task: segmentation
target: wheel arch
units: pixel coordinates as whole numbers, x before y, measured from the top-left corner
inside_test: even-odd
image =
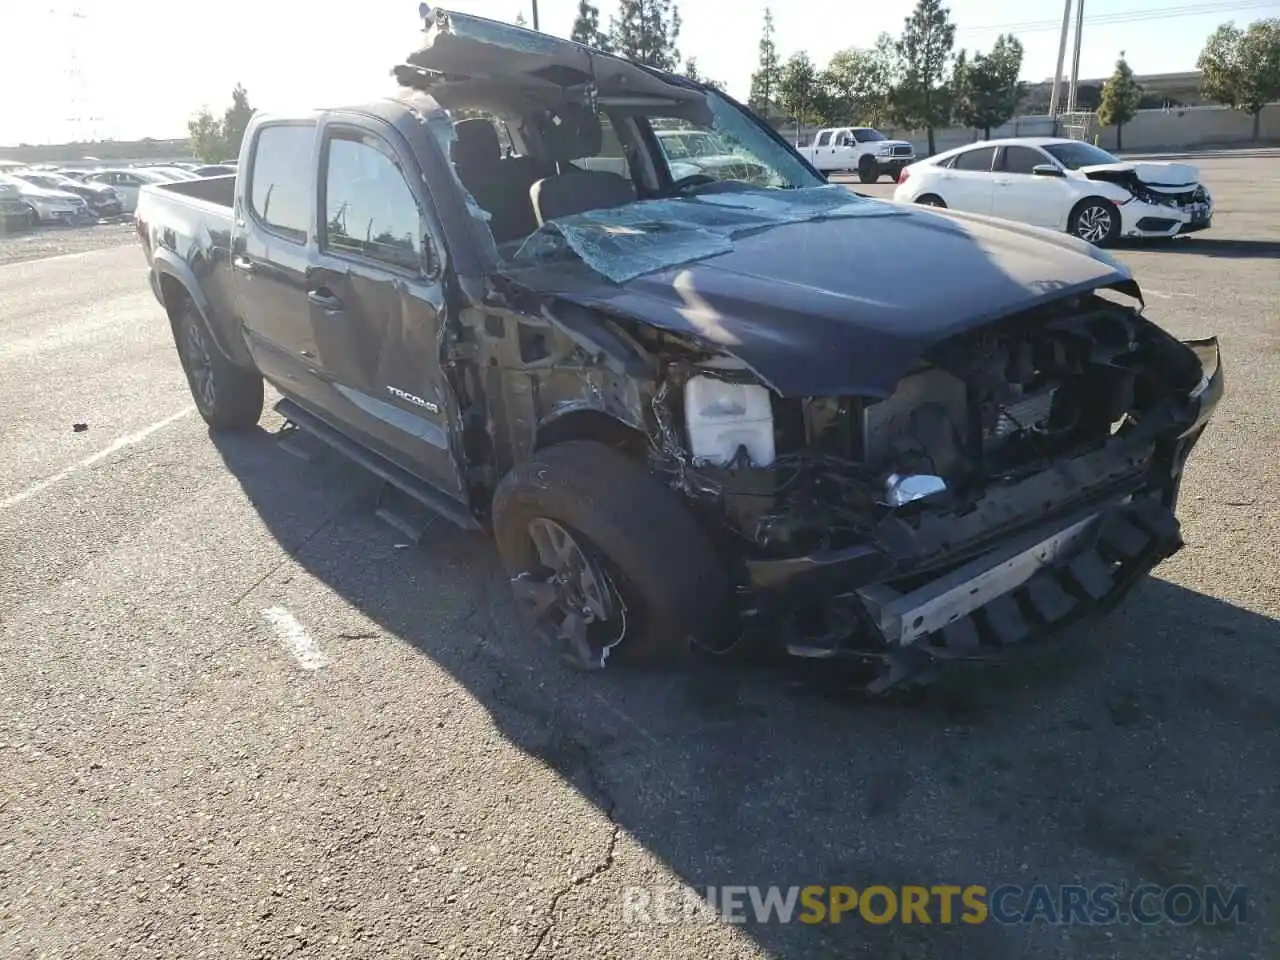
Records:
[[[1079,213],[1082,208],[1091,202],[1102,201],[1114,208],[1118,208],[1119,204],[1114,200],[1101,193],[1095,192],[1091,192],[1076,200],[1071,206],[1068,213],[1068,224]]]
[[[648,438],[642,425],[632,419],[587,403],[582,403],[559,408],[539,422],[535,430],[531,453],[553,446],[574,441],[593,441],[620,450],[632,459],[642,459],[648,445]]]
[[[173,323],[184,301],[191,303],[199,313],[204,324],[217,347],[225,356],[238,366],[251,369],[256,368],[246,347],[232,338],[218,321],[193,269],[184,261],[167,249],[160,248],[155,250],[152,261],[160,301]]]

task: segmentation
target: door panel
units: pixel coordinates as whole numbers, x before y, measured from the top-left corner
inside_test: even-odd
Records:
[[[335,124],[326,129],[322,157],[320,245],[305,283],[314,341],[330,394],[327,404],[366,445],[453,496],[461,498],[465,487],[451,448],[451,427],[455,404],[439,358],[447,315],[443,288],[435,257],[426,257],[423,238],[430,236],[434,252],[440,249],[417,194],[410,186],[393,145],[364,131]]]
[[[958,155],[948,171],[949,177],[944,178],[945,191],[942,196],[949,207],[967,212],[990,215],[993,205],[994,179],[991,170],[996,151],[994,147],[978,147]]]
[[[1032,170],[1036,165],[1054,163],[1048,156],[1029,147],[1011,146],[1004,149],[999,163],[1000,169],[994,176],[996,186],[992,211],[995,216],[1037,226],[1058,227],[1065,216],[1062,212],[1063,206],[1069,207],[1068,197],[1070,190],[1064,178],[1042,177],[1033,175]]]
[[[260,370],[283,390],[313,403],[320,399],[322,382],[305,287],[311,254],[314,187],[314,146],[316,133],[315,124],[273,124],[258,128],[250,161],[247,189],[237,211],[231,251],[231,265],[234,303],[245,326],[247,343]]]

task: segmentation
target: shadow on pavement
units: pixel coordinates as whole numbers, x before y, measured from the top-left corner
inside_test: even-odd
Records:
[[[1121,249],[1138,250],[1149,250],[1154,252],[1204,256],[1214,258],[1280,260],[1280,240],[1224,239],[1216,239],[1205,237],[1188,237],[1169,240],[1129,240],[1116,246]]]
[[[1222,146],[1216,147],[1207,146],[1198,150],[1179,152],[1132,152],[1124,151],[1117,154],[1120,159],[1126,161],[1148,159],[1170,160],[1261,159],[1275,158],[1280,152],[1280,144],[1268,144],[1264,143],[1247,147]]]
[[[423,549],[393,549],[400,535],[372,517],[376,486],[353,467],[325,458],[306,464],[282,451],[269,432],[215,438],[222,457],[267,527],[300,565],[387,633],[414,647],[454,676],[489,713],[506,738],[597,804],[617,826],[694,889],[724,885],[903,884],[1172,883],[1247,885],[1255,898],[1279,888],[1280,838],[1274,831],[1280,704],[1276,622],[1159,579],[1146,584],[1111,618],[1071,634],[1069,643],[1003,670],[959,677],[908,698],[868,702],[840,672],[770,659],[714,663],[678,675],[634,672],[574,673],[519,628],[490,540],[435,522]],[[1266,955],[1275,944],[1259,922],[1230,928],[1120,925],[1062,930],[1036,925],[871,925],[855,918],[838,925],[748,923],[743,930],[774,957],[910,958],[1068,956]],[[586,883],[566,889],[600,916],[622,917],[620,879],[609,881],[610,859]],[[334,519],[317,530],[302,526],[299,500],[331,497]]]

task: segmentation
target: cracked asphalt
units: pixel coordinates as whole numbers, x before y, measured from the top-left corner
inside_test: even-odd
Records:
[[[1112,618],[1073,633],[1066,644],[1008,670],[964,677],[910,700],[865,702],[828,671],[773,661],[709,666],[681,674],[571,674],[519,628],[489,541],[436,522],[419,548],[375,517],[377,484],[331,456],[299,457],[277,442],[278,414],[249,436],[212,439],[192,410],[164,317],[147,288],[141,251],[130,245],[0,265],[0,887],[0,956],[18,958],[438,958],[1153,958],[1280,957],[1280,804],[1280,512],[1275,497],[1280,446],[1280,166],[1263,150],[1200,159],[1219,208],[1212,232],[1179,243],[1121,248],[1148,293],[1148,312],[1181,336],[1221,335],[1229,393],[1191,462],[1183,491],[1184,548]],[[870,924],[851,918],[837,925],[625,922],[622,891],[630,887],[822,884],[1145,884],[1246,885],[1250,919],[1241,925]]]

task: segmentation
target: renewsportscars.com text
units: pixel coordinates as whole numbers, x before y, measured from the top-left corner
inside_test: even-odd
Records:
[[[699,890],[684,886],[624,887],[621,894],[624,923],[675,923],[700,921],[821,924],[850,921],[877,924],[1018,924],[1041,923],[1060,925],[1242,923],[1248,920],[1248,892],[1246,888],[1109,884],[1088,887],[1081,885],[1000,885],[996,886],[939,884],[865,887],[816,885],[781,887],[727,885]]]

